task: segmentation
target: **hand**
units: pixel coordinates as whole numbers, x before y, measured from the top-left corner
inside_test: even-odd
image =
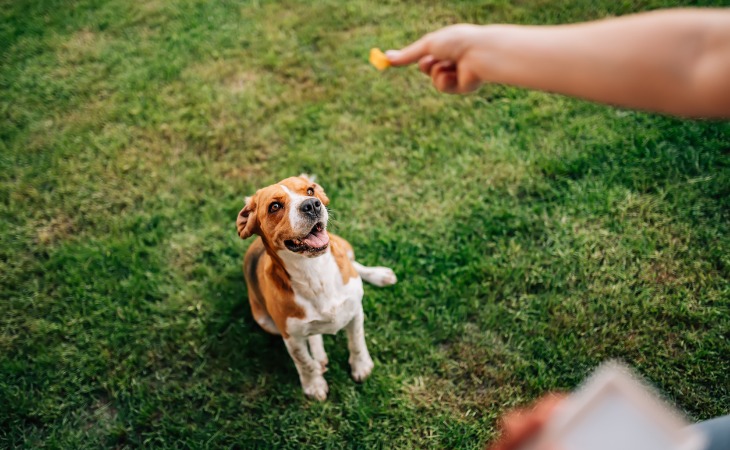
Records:
[[[419,40],[400,50],[389,50],[386,55],[393,66],[400,66],[412,64],[418,62],[419,68],[422,72],[431,77],[434,86],[440,91],[450,93],[467,93],[475,90],[485,81],[482,75],[486,72],[489,58],[489,43],[490,27],[464,24],[446,27],[424,36]]]
[[[556,408],[565,398],[565,394],[550,394],[538,400],[531,408],[520,409],[514,410],[506,414],[501,421],[501,434],[499,440],[492,445],[488,450],[517,450],[532,438],[539,434],[554,412]]]

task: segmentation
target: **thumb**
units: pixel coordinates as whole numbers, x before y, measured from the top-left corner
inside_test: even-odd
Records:
[[[385,53],[389,60],[393,66],[402,66],[416,63],[424,56],[428,55],[429,39],[429,34],[404,48],[399,50],[389,50]]]

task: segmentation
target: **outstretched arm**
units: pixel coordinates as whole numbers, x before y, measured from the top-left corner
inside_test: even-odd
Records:
[[[586,23],[556,26],[474,25],[454,25],[429,34],[404,49],[386,53],[394,66],[418,63],[421,70],[430,76],[438,90],[455,93],[468,92],[487,82],[508,84],[569,95],[599,102],[684,116],[730,117],[730,9],[677,9],[645,13]]]

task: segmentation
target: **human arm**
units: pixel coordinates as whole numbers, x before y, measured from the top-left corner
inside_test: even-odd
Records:
[[[648,110],[683,116],[716,117],[730,117],[730,9],[676,9],[651,12],[592,22],[559,26],[473,25],[454,25],[429,34],[402,50],[386,53],[394,66],[418,63],[421,70],[430,75],[436,87],[445,92],[461,93],[473,90],[483,83],[500,83],[553,92],[619,106]]]

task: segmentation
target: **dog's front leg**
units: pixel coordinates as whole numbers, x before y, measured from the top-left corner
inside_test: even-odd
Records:
[[[313,335],[308,338],[309,347],[311,356],[321,365],[323,374],[327,371],[328,358],[323,345],[323,340],[322,335]]]
[[[356,316],[346,327],[346,331],[348,339],[348,348],[350,353],[349,360],[351,368],[351,374],[354,380],[358,382],[362,382],[371,374],[374,364],[369,354],[366,344],[364,334],[364,315],[361,308]]]
[[[328,388],[327,382],[322,375],[323,373],[322,365],[313,358],[308,351],[306,338],[299,338],[290,336],[284,340],[289,353],[295,363],[305,395],[311,398],[322,401],[327,398]]]

